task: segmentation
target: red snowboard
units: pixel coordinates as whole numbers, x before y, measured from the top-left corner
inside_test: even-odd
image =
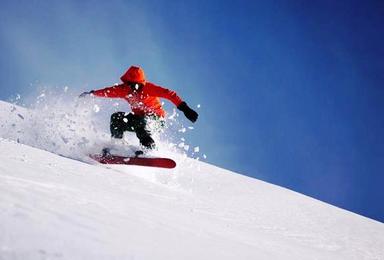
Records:
[[[158,158],[136,157],[128,157],[116,155],[110,155],[112,154],[105,155],[97,154],[95,155],[90,155],[91,158],[103,164],[115,164],[134,165],[145,166],[154,167],[167,168],[171,169],[176,167],[176,162],[171,159],[167,158]]]

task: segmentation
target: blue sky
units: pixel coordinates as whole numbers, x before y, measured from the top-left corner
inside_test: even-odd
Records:
[[[67,86],[80,92],[113,84],[131,64],[142,65],[149,80],[175,90],[192,106],[201,104],[199,120],[189,138],[192,143],[201,147],[210,163],[292,189],[335,205],[384,222],[384,207],[382,191],[384,176],[384,1],[111,1],[31,1],[2,1],[0,11],[0,48],[2,52],[0,63],[0,99],[8,100],[18,93],[25,97],[39,85],[54,86]]]

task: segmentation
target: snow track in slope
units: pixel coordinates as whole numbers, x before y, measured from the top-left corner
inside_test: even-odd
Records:
[[[0,138],[0,259],[216,259],[383,259],[384,229],[383,224],[337,208],[291,191],[200,162],[181,157],[177,169],[163,171],[140,167],[108,167],[84,163]]]

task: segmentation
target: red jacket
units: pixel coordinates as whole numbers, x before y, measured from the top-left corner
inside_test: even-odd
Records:
[[[174,91],[161,87],[147,81],[144,86],[137,91],[133,91],[128,85],[124,83],[117,85],[98,90],[93,91],[92,94],[96,96],[102,97],[117,98],[122,98],[126,100],[130,105],[133,112],[138,115],[144,115],[155,114],[161,117],[164,117],[166,113],[162,107],[160,100],[160,98],[164,98],[170,100],[174,105],[179,106],[183,102],[181,98]]]

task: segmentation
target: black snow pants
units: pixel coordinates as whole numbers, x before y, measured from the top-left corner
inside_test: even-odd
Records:
[[[147,123],[148,117],[144,116],[135,115],[131,113],[120,112],[116,112],[111,115],[110,128],[112,138],[122,139],[125,131],[135,132],[139,140],[141,145],[148,149],[153,149],[155,146],[155,142],[151,136],[151,132],[147,128]]]

